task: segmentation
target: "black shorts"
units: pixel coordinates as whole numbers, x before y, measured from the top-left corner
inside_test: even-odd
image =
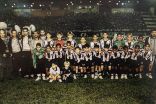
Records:
[[[93,60],[95,66],[101,66],[102,61],[101,60],[100,58],[94,58],[94,62]]]
[[[103,64],[102,65],[106,67],[106,66],[110,66],[110,61],[106,61],[101,63]]]
[[[50,62],[47,58],[45,62],[45,67],[48,68],[50,68],[52,64],[53,61],[51,60]]]
[[[81,66],[81,62],[73,61],[73,65],[76,66]]]
[[[110,62],[111,66],[118,66],[118,59],[117,58],[115,59],[110,59]]]
[[[131,60],[130,67],[131,68],[136,68],[140,66],[141,64],[142,63],[137,60]]]

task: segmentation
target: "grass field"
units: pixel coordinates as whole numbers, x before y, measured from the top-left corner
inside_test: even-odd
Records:
[[[60,83],[56,82],[50,83],[44,81],[36,82],[34,80],[30,79],[18,79],[16,80],[11,80],[3,82],[0,82],[0,104],[156,104],[156,80],[145,79],[141,79],[119,80],[112,80],[108,79],[100,80],[84,79],[76,80],[72,83]]]

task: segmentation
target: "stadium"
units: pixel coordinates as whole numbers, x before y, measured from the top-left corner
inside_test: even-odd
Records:
[[[156,104],[156,46],[156,0],[0,0],[0,104]]]

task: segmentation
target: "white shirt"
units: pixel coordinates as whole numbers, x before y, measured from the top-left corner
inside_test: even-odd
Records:
[[[57,66],[55,70],[52,68],[51,67],[49,73],[54,75],[59,74],[60,74],[60,68],[58,67]]]
[[[12,47],[12,52],[15,53],[20,52],[20,46],[17,38],[13,38],[12,41],[11,45]]]
[[[23,41],[22,45],[23,43],[23,47],[22,51],[30,51],[31,49],[29,44],[29,40],[27,36],[23,37]]]

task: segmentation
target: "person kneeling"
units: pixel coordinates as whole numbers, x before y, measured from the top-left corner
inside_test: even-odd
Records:
[[[62,70],[62,80],[65,82],[72,82],[73,81],[72,72],[70,65],[70,62],[66,61],[64,63],[64,68]]]
[[[54,63],[52,63],[52,65],[49,71],[49,82],[57,81],[62,82],[60,72],[60,68]]]

